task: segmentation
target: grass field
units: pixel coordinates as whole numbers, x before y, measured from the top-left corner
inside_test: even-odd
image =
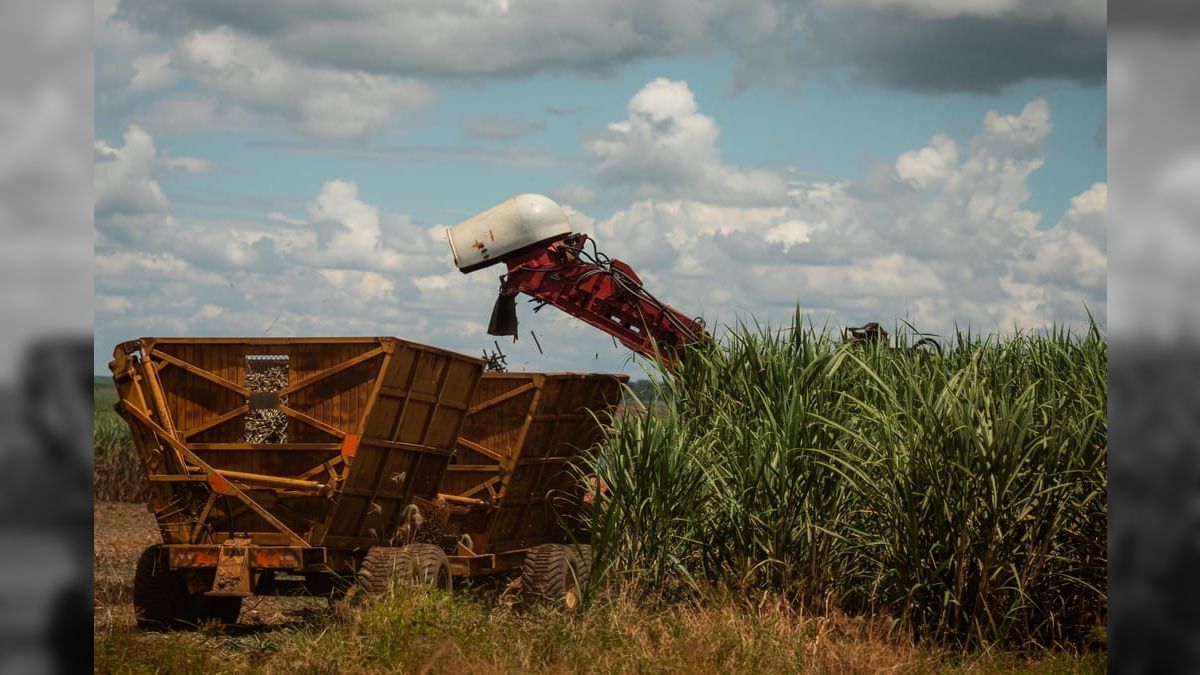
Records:
[[[764,595],[749,603],[728,598],[650,606],[622,594],[605,598],[578,612],[537,607],[527,611],[498,601],[494,587],[450,594],[419,591],[383,598],[344,617],[335,617],[321,600],[298,598],[256,598],[246,601],[238,626],[222,630],[212,626],[193,631],[161,633],[136,630],[130,597],[134,562],[143,548],[157,541],[157,531],[144,506],[115,503],[96,504],[96,596],[94,638],[96,672],[175,673],[266,671],[329,673],[362,672],[458,673],[507,672],[709,672],[932,673],[955,671],[979,673],[1103,673],[1107,665],[1103,651],[1084,655],[988,653],[963,655],[950,650],[916,646],[890,628],[888,622],[803,614],[777,596]]]
[[[963,335],[937,353],[872,345],[849,346],[798,321],[782,330],[741,326],[687,354],[676,377],[661,378],[648,412],[623,415],[584,468],[607,484],[589,520],[597,580],[582,611],[515,606],[499,597],[496,584],[446,593],[405,591],[335,617],[319,599],[255,598],[246,601],[238,627],[169,633],[136,631],[130,597],[134,560],[158,535],[144,506],[100,501],[96,508],[96,670],[166,672],[301,670],[315,672],[496,672],[605,670],[619,672],[1103,672],[1106,611],[1106,342],[1096,331],[991,337]],[[135,499],[144,487],[123,423],[110,412],[114,393],[97,381],[97,497]]]

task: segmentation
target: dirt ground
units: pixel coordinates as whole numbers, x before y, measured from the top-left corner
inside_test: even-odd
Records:
[[[95,557],[94,565],[95,591],[94,629],[98,633],[116,628],[132,627],[135,623],[132,601],[132,585],[136,561],[145,547],[162,542],[154,520],[144,504],[97,502],[94,507],[95,524],[94,535]],[[274,626],[306,620],[312,613],[325,611],[325,600],[307,598],[269,597],[251,597],[244,602],[239,624],[249,627],[270,625]]]

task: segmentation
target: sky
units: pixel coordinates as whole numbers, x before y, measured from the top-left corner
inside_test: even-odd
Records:
[[[545,193],[563,205],[575,230],[590,233],[606,254],[630,263],[657,297],[716,329],[739,320],[780,325],[800,306],[818,326],[907,323],[943,336],[958,326],[991,333],[1086,324],[1089,313],[1106,326],[1106,8],[1103,0],[766,0],[527,2],[521,0],[385,1],[96,0],[95,21],[95,370],[103,374],[115,343],[143,335],[255,336],[392,335],[479,355],[496,347],[485,329],[498,284],[498,267],[463,275],[453,267],[444,228],[521,192]],[[645,366],[598,331],[550,309],[537,314],[520,302],[521,339],[499,342],[513,370],[641,371]]]

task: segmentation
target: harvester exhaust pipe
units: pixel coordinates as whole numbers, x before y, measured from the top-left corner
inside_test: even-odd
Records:
[[[518,334],[518,321],[516,309],[516,296],[499,294],[494,305],[487,331],[489,335],[498,336],[511,336],[515,339]]]

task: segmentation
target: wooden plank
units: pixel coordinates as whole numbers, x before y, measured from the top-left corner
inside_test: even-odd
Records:
[[[437,402],[437,397],[418,393],[411,393],[404,388],[391,385],[385,385],[380,388],[380,395],[392,398],[401,398],[407,401],[415,401],[432,404]]]
[[[491,464],[452,464],[447,467],[447,471],[458,472],[499,472],[501,468],[499,465]]]
[[[572,413],[563,413],[561,414],[548,414],[535,416],[534,421],[539,422],[556,422],[567,421],[574,422],[591,420],[591,415],[583,413],[576,414]]]
[[[323,431],[338,438],[344,438],[347,433],[320,420],[285,405],[280,405],[277,409],[292,417]]]
[[[250,411],[249,405],[246,404],[232,410],[197,426],[184,430],[183,435],[185,439],[189,438],[211,428],[218,426]]]
[[[151,400],[154,405],[154,413],[162,422],[162,428],[165,436],[174,440],[175,430],[169,409],[166,406],[166,401],[156,367],[153,362],[147,361],[142,364],[146,380],[151,391]],[[174,470],[179,471],[186,471],[184,456],[172,447],[171,457],[175,463]],[[141,415],[141,410],[131,407],[130,409]],[[144,419],[151,420],[147,414]],[[120,403],[126,403],[123,399]]]
[[[267,443],[254,444],[246,443],[190,443],[189,447],[195,451],[248,451],[291,452],[339,451],[342,446],[338,443],[281,443],[277,444]]]
[[[543,464],[563,463],[578,459],[578,455],[572,454],[573,455],[558,456],[540,457],[522,458],[518,459],[517,464],[521,466]]]
[[[396,441],[391,441],[380,439],[370,438],[361,440],[362,445],[383,447],[411,452],[444,456],[451,456],[454,451],[425,445]]]
[[[481,491],[488,489],[488,488],[501,480],[501,476],[498,475],[464,492],[459,496],[468,497]]]
[[[524,453],[528,434],[540,405],[546,384],[546,377],[535,375],[529,385],[536,389],[519,432],[515,450],[507,459],[503,471],[500,475],[498,489],[493,490],[493,497],[497,499],[503,499],[507,493],[508,487],[513,478],[519,457]],[[492,534],[494,519],[487,529],[488,536]],[[522,518],[526,514],[522,513]],[[493,489],[489,486],[489,490]]]
[[[453,503],[475,506],[485,506],[489,504],[484,500],[456,495],[441,493],[438,496],[448,502]]]
[[[296,490],[320,492],[327,487],[314,481],[304,480],[221,469],[216,469],[217,473],[228,479],[271,487],[286,488]]]
[[[465,438],[460,435],[457,441],[457,443],[473,451],[493,459],[498,463],[502,463],[506,460],[503,455],[492,450],[476,442]]]
[[[421,477],[420,469],[430,450],[442,450],[427,447],[429,433],[437,417],[438,408],[450,370],[450,363],[443,357],[439,356],[437,362],[442,364],[442,371],[434,391],[435,400],[421,430],[420,445],[423,450],[408,450],[417,453],[411,460],[409,470],[412,478],[417,479]],[[413,361],[412,373],[406,386],[408,396],[405,402],[405,410],[410,407],[416,382],[416,377],[424,360],[430,358],[430,354],[422,352]],[[387,522],[387,532],[395,531],[402,509],[396,508]],[[410,501],[414,494],[413,479],[404,482],[405,494],[405,501]],[[411,444],[398,442],[393,438],[387,442],[397,444],[387,446],[397,450]],[[445,449],[441,456],[448,458],[453,455],[453,447]],[[394,432],[398,435],[402,433],[403,426],[398,423]],[[436,494],[436,485],[440,483],[443,474],[439,474],[433,490]],[[382,475],[376,481],[374,488],[377,492]],[[427,494],[422,497],[432,497]],[[440,465],[444,469],[445,463]]]
[[[198,543],[200,535],[215,503],[218,496],[218,492],[212,491],[207,500],[188,539],[190,543]]]
[[[220,473],[189,450],[185,444],[167,435],[165,430],[131,405],[124,405],[125,410],[151,429],[161,438],[166,441],[190,462],[198,467],[211,477]],[[234,484],[226,480],[225,482],[231,494],[261,516],[281,533],[303,546],[308,546],[307,542],[289,528],[260,504],[253,500]]]
[[[467,411],[468,415],[476,414],[480,411],[535,389],[536,385],[532,382],[530,382],[497,396],[469,407]]]
[[[404,386],[404,402],[400,407],[388,433],[391,438],[378,440],[391,441],[400,432],[404,417],[408,410],[408,401],[419,367],[420,353],[416,353],[411,362],[407,380]],[[379,458],[376,474],[370,482],[368,498],[373,499],[377,496],[384,472],[383,467],[387,466],[390,459],[390,453],[384,451]],[[346,536],[361,537],[369,509],[361,509],[348,533],[344,531],[335,534],[335,536]],[[331,510],[321,529],[326,535],[337,515],[338,507]],[[394,531],[395,525],[394,521],[401,509],[395,508],[385,531]],[[351,482],[356,476],[352,462],[347,471],[347,482]],[[406,498],[411,492],[408,480],[404,485]],[[418,352],[413,346],[404,346],[406,351]],[[378,377],[386,377],[388,372],[382,371]],[[344,486],[342,494],[349,494]],[[381,393],[389,387],[385,386],[381,388]],[[416,467],[410,466],[410,470]]]
[[[152,355],[161,360],[183,369],[188,372],[201,378],[230,390],[243,396],[249,398],[250,392],[245,388],[165,352],[156,350]]]
[[[242,345],[297,345],[320,344],[338,344],[347,343],[358,344],[388,341],[398,342],[398,338],[388,337],[306,337],[300,338],[278,337],[206,337],[202,338],[141,338],[145,340],[153,340],[155,344]]]
[[[332,474],[332,468],[343,462],[343,456],[339,454],[331,459],[316,466],[300,474],[297,478],[302,479],[310,479],[321,473],[328,471]]]
[[[484,360],[480,358],[438,347],[415,343],[388,336],[360,337],[321,337],[288,338],[284,337],[221,337],[199,338],[166,338],[144,337],[140,340],[150,348],[158,344],[235,345],[258,346],[266,347],[279,346],[334,345],[344,344],[389,343],[417,348],[424,352],[435,354],[457,361],[469,361],[482,368]]]

